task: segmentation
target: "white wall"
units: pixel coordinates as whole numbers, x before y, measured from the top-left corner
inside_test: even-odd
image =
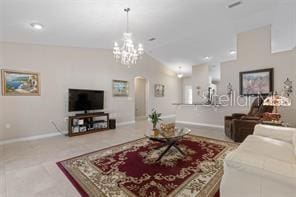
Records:
[[[144,78],[140,78],[138,76],[135,80],[135,113],[136,117],[141,117],[146,116],[146,80]]]
[[[240,33],[237,38],[237,60],[225,62],[221,63],[221,80],[218,84],[217,91],[218,89],[218,95],[226,95],[227,91],[227,86],[230,81],[237,97],[239,94],[239,72],[268,68],[274,68],[274,84],[275,88],[279,93],[283,88],[283,82],[288,78],[293,81],[294,88],[292,97],[292,107],[284,108],[280,108],[280,111],[283,117],[283,120],[293,126],[296,126],[296,79],[296,50],[282,52],[271,54],[271,26],[266,26],[246,32]],[[247,113],[249,109],[249,106],[245,107],[241,107],[236,105],[237,106],[222,107],[217,111],[210,108],[198,107],[199,108],[189,107],[182,107],[177,110],[177,121],[187,121],[200,124],[206,124],[222,126],[224,115],[235,113]],[[203,77],[203,72],[192,72],[192,84],[196,84],[195,80],[199,78]],[[193,87],[193,95],[196,94],[196,89]],[[193,69],[199,67],[193,66]]]
[[[225,94],[227,89],[227,84],[230,82],[233,86],[233,88],[237,95],[239,95],[239,72],[243,71],[247,71],[268,68],[274,68],[274,85],[275,91],[281,92],[283,89],[283,82],[288,78],[293,81],[294,85],[294,92],[295,90],[296,75],[295,68],[295,58],[296,50],[276,53],[271,54],[271,29],[270,25],[265,27],[259,28],[254,30],[238,34],[238,54],[238,60],[221,63],[221,80],[219,84],[218,93],[221,94]],[[280,108],[284,120],[292,125],[296,125],[296,121],[295,117],[296,113],[296,104],[295,93],[292,97],[292,107],[286,108]]]
[[[143,59],[136,65],[128,68],[115,62],[111,50],[79,48],[48,46],[10,43],[0,43],[2,50],[0,62],[1,68],[39,72],[41,77],[41,96],[27,97],[29,96],[0,96],[0,140],[31,136],[48,133],[56,131],[50,122],[52,120],[65,127],[65,119],[69,114],[67,111],[68,93],[67,92],[68,88],[95,89],[105,91],[105,111],[110,112],[112,116],[116,118],[118,122],[124,122],[133,121],[135,115],[134,86],[134,78],[141,75],[150,81],[149,100],[149,104],[150,108],[156,108],[165,115],[170,115],[175,113],[175,108],[170,104],[181,101],[181,83],[174,73],[166,68],[160,63],[148,55],[144,55]],[[130,84],[130,97],[112,97],[112,79],[127,80]],[[159,98],[154,97],[153,87],[155,83],[160,83],[165,85],[166,91],[165,97]],[[8,129],[4,126],[8,124],[12,126]]]

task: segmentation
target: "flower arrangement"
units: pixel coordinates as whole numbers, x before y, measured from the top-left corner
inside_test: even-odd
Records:
[[[153,130],[157,130],[157,125],[159,121],[162,121],[162,119],[160,118],[162,114],[160,113],[156,113],[158,112],[154,109],[152,109],[152,112],[149,116],[150,119],[153,125]]]

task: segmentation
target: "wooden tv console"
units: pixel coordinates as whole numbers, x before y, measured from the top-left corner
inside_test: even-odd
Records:
[[[78,115],[68,117],[68,135],[69,137],[87,134],[101,131],[105,130],[109,130],[109,113],[99,112],[97,113],[77,114]]]

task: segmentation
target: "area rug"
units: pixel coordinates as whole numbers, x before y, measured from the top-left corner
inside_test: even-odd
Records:
[[[220,181],[223,173],[223,159],[228,152],[233,150],[238,146],[233,143],[191,135],[187,135],[180,141],[178,145],[185,154],[185,157],[173,147],[160,161],[156,162],[159,155],[164,149],[154,149],[159,146],[159,142],[153,142],[145,138],[90,153],[56,163],[83,197],[110,196],[114,197],[135,196],[165,197],[170,196],[178,196],[187,197],[191,196],[206,197],[220,196],[218,193]]]

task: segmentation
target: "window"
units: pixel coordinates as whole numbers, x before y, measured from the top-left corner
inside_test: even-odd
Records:
[[[192,86],[190,85],[185,85],[184,98],[184,103],[192,104]]]

